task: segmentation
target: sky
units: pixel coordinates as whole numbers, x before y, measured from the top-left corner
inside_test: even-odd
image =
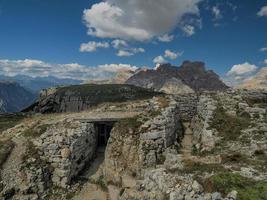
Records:
[[[139,67],[147,67],[152,68],[159,64],[168,62],[179,67],[184,60],[199,61],[205,62],[208,69],[212,69],[221,76],[231,78],[235,80],[244,78],[256,72],[261,68],[267,66],[267,0],[261,0],[134,0],[107,0],[103,1],[85,0],[0,0],[0,74],[10,76],[18,75],[39,76],[55,76],[60,78],[89,79],[104,79],[106,74],[113,73],[122,69],[135,69]]]

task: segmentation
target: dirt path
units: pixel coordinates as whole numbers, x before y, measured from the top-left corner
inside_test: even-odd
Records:
[[[108,196],[108,192],[104,190],[98,185],[97,185],[89,182],[85,184],[82,189],[77,195],[73,197],[73,200],[109,200]],[[85,169],[85,172],[80,176],[81,178],[89,180],[91,176],[95,174],[99,168],[104,159],[104,153],[103,149],[98,149],[97,156],[93,162],[88,168],[89,169]]]
[[[21,180],[19,177],[20,173],[20,168],[22,161],[22,156],[26,150],[26,148],[24,144],[24,140],[21,138],[14,138],[13,141],[15,142],[15,146],[10,155],[4,164],[1,171],[1,177],[4,183],[8,183],[7,187],[9,188],[17,186],[21,184]]]
[[[186,123],[182,124],[184,125],[185,132],[184,137],[182,141],[182,147],[181,152],[183,156],[183,159],[190,159],[192,155],[191,153],[193,144],[192,141],[193,136],[192,129],[190,127],[190,123]]]

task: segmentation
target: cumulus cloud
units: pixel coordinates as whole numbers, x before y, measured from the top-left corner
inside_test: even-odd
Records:
[[[262,52],[266,52],[267,51],[267,47],[264,47],[259,50]]]
[[[264,64],[267,64],[267,59],[265,59],[264,62]]]
[[[154,58],[153,61],[153,62],[157,64],[161,64],[166,63],[166,61],[163,56],[158,56]]]
[[[118,71],[127,70],[135,71],[138,67],[126,64],[110,64],[95,66],[90,66],[82,65],[77,63],[63,64],[56,64],[48,63],[38,60],[24,59],[26,60],[0,60],[0,75],[10,76],[23,75],[31,77],[44,77],[53,76],[59,78],[67,78],[79,80],[104,80],[114,76]]]
[[[129,49],[121,49],[118,51],[116,55],[120,57],[127,57],[132,56],[138,53],[142,53],[146,51],[142,48],[131,48]]]
[[[184,30],[185,35],[189,37],[195,34],[195,27],[191,25],[186,25],[182,27],[183,32]]]
[[[109,43],[105,42],[99,42],[91,41],[87,43],[82,43],[80,47],[80,52],[93,52],[97,50],[97,48],[109,48]]]
[[[174,35],[165,34],[163,35],[158,37],[158,40],[161,42],[170,42],[174,39]]]
[[[218,6],[213,6],[212,8],[212,12],[214,16],[214,20],[218,20],[222,18],[221,10],[220,10]]]
[[[105,2],[95,3],[91,8],[83,10],[85,11],[83,16],[84,22],[88,29],[88,34],[102,38],[118,38],[122,39],[144,41],[163,34],[171,31],[181,24],[185,15],[198,16],[199,12],[198,3],[202,0],[155,0],[151,1],[137,0],[134,1],[130,0],[107,0]]]
[[[181,56],[183,53],[184,52],[173,52],[169,50],[165,50],[165,52],[164,57],[167,58],[174,60]]]
[[[262,17],[267,16],[267,6],[264,6],[264,8],[263,6],[257,14],[258,16]]]
[[[118,49],[123,48],[128,46],[128,43],[125,41],[124,40],[116,39],[117,40],[113,40],[111,44],[112,44],[113,48]]]
[[[252,73],[256,71],[258,67],[256,65],[248,63],[249,62],[244,62],[246,63],[234,65],[231,69],[227,74],[229,76],[239,76],[246,75],[250,73]]]

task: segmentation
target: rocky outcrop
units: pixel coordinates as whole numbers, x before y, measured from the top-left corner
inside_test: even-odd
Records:
[[[128,79],[125,83],[147,88],[152,88],[158,91],[162,91],[173,94],[189,93],[203,91],[225,91],[228,87],[221,81],[219,76],[212,71],[205,69],[205,64],[201,62],[192,62],[186,61],[179,67],[172,66],[169,64],[165,64],[161,65],[155,69],[150,69],[142,70],[137,73]]]
[[[28,106],[34,101],[35,97],[35,95],[25,89],[16,83],[15,82],[1,81],[0,82],[0,112],[18,112],[22,110],[24,108]]]
[[[131,100],[148,99],[161,94],[147,89],[129,85],[116,85],[112,84],[104,85],[84,84],[86,85],[79,85],[59,88],[55,90],[43,92],[46,93],[36,102],[28,108],[23,111],[25,112],[48,113],[71,112],[77,112],[90,109],[94,106],[107,102],[123,102]]]

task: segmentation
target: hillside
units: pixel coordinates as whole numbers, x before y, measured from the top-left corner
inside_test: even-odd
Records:
[[[6,81],[0,81],[0,112],[16,112],[20,111],[24,108],[30,105],[34,100],[35,99],[35,95],[25,89],[18,84],[14,82]]]
[[[237,86],[237,88],[248,89],[262,89],[267,90],[267,67],[263,67],[253,76],[248,79],[244,80],[241,84]]]
[[[143,99],[150,98],[154,96],[160,95],[160,93],[151,90],[138,87],[130,85],[110,84],[105,84],[101,85],[95,84],[86,84],[82,85],[76,85],[65,87],[58,88],[55,92],[48,96],[40,99],[35,103],[31,106],[25,110],[25,112],[30,111],[45,113],[58,112],[76,112],[88,109],[99,104],[106,102],[121,102],[131,100]]]
[[[0,124],[5,125],[0,131],[0,199],[32,199],[61,200],[65,199],[80,200],[88,199],[93,200],[184,200],[188,199],[203,200],[266,200],[267,194],[267,139],[267,112],[266,108],[267,94],[260,91],[250,91],[230,90],[223,92],[181,95],[168,95],[140,100],[118,102],[118,97],[122,96],[129,100],[129,95],[127,91],[131,91],[131,99],[153,96],[149,91],[138,88],[127,86],[115,85],[111,92],[109,86],[102,87],[97,86],[95,90],[88,90],[92,85],[66,87],[57,92],[58,98],[64,97],[68,93],[79,93],[81,98],[86,96],[90,99],[87,94],[95,95],[100,90],[99,95],[104,93],[105,100],[110,100],[114,91],[122,93],[112,98],[116,103],[103,103],[82,112],[70,113],[37,114],[29,117],[25,115],[0,115]],[[109,140],[103,144],[103,135]],[[137,95],[136,91],[142,91],[141,95]]]
[[[142,87],[148,88],[152,88],[158,91],[166,91],[165,87],[166,83],[168,86],[167,92],[171,86],[173,87],[172,92],[179,93],[190,93],[193,91],[197,92],[204,91],[222,91],[227,89],[228,87],[221,81],[219,76],[212,71],[205,69],[205,64],[201,62],[193,62],[185,61],[180,67],[176,67],[169,64],[165,64],[161,65],[155,69],[147,70],[143,70],[137,73],[131,77],[126,81],[126,84],[130,84]],[[171,85],[169,80],[176,80],[171,82]]]

